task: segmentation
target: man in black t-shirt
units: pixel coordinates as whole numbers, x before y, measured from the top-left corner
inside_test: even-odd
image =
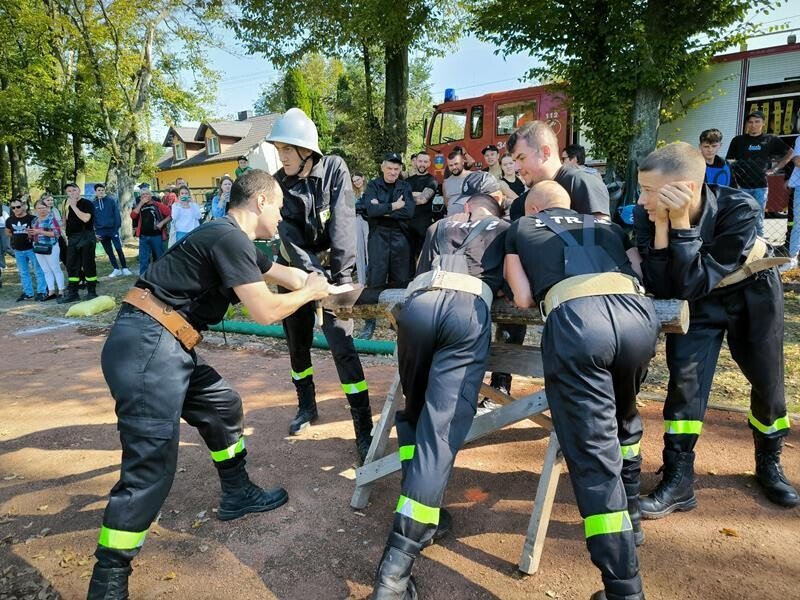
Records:
[[[436,180],[429,172],[431,161],[429,155],[423,151],[412,156],[412,165],[413,173],[404,180],[410,185],[415,204],[414,213],[409,224],[409,237],[411,245],[412,263],[413,270],[419,257],[427,230],[433,222],[432,200],[438,187]]]
[[[546,393],[555,431],[568,466],[579,510],[584,520],[586,541],[593,563],[600,569],[604,588],[591,598],[614,600],[643,600],[644,596],[635,546],[644,541],[639,510],[640,441],[643,427],[636,405],[636,396],[656,347],[658,324],[652,299],[646,298],[629,258],[636,255],[621,229],[607,219],[580,214],[569,208],[570,200],[564,189],[554,182],[544,181],[535,185],[527,195],[532,214],[513,223],[507,237],[506,277],[514,293],[514,302],[523,309],[538,303],[546,319],[542,335],[542,358]]]
[[[0,235],[9,236],[11,245],[16,261],[22,289],[21,295],[17,298],[17,302],[35,299],[41,301],[47,297],[47,290],[45,277],[33,250],[33,243],[29,232],[35,217],[29,213],[27,204],[21,196],[10,202],[11,215],[5,220],[5,229]],[[34,289],[29,270],[29,266],[33,266],[36,282],[36,294],[34,297]],[[2,250],[2,245],[0,245],[0,253]]]
[[[548,125],[541,121],[533,121],[525,124],[511,135],[507,144],[507,150],[513,157],[519,170],[519,175],[528,187],[540,181],[553,180],[560,184],[569,194],[571,201],[570,209],[582,214],[592,214],[599,217],[610,215],[608,191],[601,178],[581,170],[562,166],[556,135]],[[525,196],[520,196],[512,204],[510,211],[512,220],[524,214]]]
[[[376,576],[373,600],[417,598],[410,570],[421,549],[446,533],[450,526],[450,517],[441,505],[455,457],[465,439],[475,414],[477,398],[489,355],[491,331],[491,303],[502,282],[505,234],[509,224],[501,219],[497,200],[485,194],[471,196],[465,205],[465,212],[445,219],[429,227],[417,269],[417,276],[408,288],[406,301],[398,317],[398,367],[405,399],[405,409],[395,415],[402,472],[401,494],[394,517],[393,527]],[[436,288],[430,278],[432,271],[443,271],[463,285],[460,290],[442,279]],[[462,291],[467,284],[473,292]]]
[[[725,159],[731,163],[734,177],[740,189],[752,196],[760,206],[761,212],[757,224],[757,234],[764,236],[764,212],[767,203],[768,187],[767,176],[770,171],[770,163],[773,158],[777,159],[776,170],[780,169],[787,164],[794,154],[793,150],[776,136],[764,133],[765,117],[763,112],[756,110],[747,115],[744,134],[736,136],[731,140]]]
[[[221,481],[222,497],[217,516],[220,520],[234,519],[252,512],[268,511],[284,504],[289,497],[283,488],[262,489],[251,482],[246,471],[241,397],[220,375],[194,352],[200,331],[222,320],[229,305],[242,301],[255,321],[264,324],[278,321],[308,303],[329,295],[329,285],[323,276],[272,263],[251,243],[254,238],[270,239],[276,234],[283,194],[274,178],[264,171],[251,170],[239,177],[231,189],[228,216],[198,227],[144,272],[124,301],[101,353],[102,371],[115,401],[122,452],[121,477],[110,493],[95,554],[97,558],[88,593],[89,600],[126,600],[130,561],[136,556],[170,489],[175,472],[179,440],[180,418],[197,428],[207,446]],[[290,291],[279,295],[271,294],[265,282],[276,283]]]
[[[68,278],[67,292],[56,302],[60,304],[79,301],[78,288],[82,273],[86,282],[87,292],[86,299],[96,298],[97,277],[95,256],[96,238],[94,227],[94,204],[90,201],[81,197],[79,187],[74,183],[70,183],[65,186],[65,191],[67,195],[67,203],[64,228],[68,241],[66,263]]]

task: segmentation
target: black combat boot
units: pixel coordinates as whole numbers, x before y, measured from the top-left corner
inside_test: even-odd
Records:
[[[510,395],[512,380],[512,375],[509,373],[497,373],[493,372],[490,381],[490,386],[507,395]]]
[[[648,496],[640,498],[640,509],[643,519],[659,519],[675,511],[690,511],[698,505],[693,490],[694,470],[693,472],[694,452],[678,452],[674,450],[664,449],[663,454],[664,464],[660,470],[663,474],[662,480]]]
[[[355,441],[359,459],[359,466],[363,464],[372,442],[372,437],[371,433],[373,425],[371,409],[369,405],[363,406],[353,406],[351,402],[350,410],[353,422],[356,439]],[[350,400],[350,394],[347,399]]]
[[[98,546],[95,554],[97,561],[94,566],[87,595],[87,600],[129,600],[128,585],[128,579],[132,571],[130,564],[131,560],[138,553],[139,548],[124,551]]]
[[[372,600],[417,600],[417,594],[416,587],[411,572],[415,559],[419,554],[422,547],[419,543],[396,532],[392,532],[385,548],[376,576]]]
[[[315,386],[312,378],[308,377],[302,380],[294,382],[298,399],[298,411],[296,415],[290,423],[289,428],[290,435],[297,435],[304,429],[310,426],[313,422],[317,420],[318,415],[315,398]]]
[[[81,300],[78,294],[78,288],[76,282],[69,282],[66,292],[57,301],[58,304],[63,304],[76,302]]]
[[[645,600],[645,597],[643,593],[642,594],[621,596],[613,595],[607,595],[604,590],[599,590],[592,595],[589,600]]]
[[[375,331],[376,325],[376,319],[369,319],[364,321],[364,327],[361,332],[358,336],[358,339],[366,340],[370,340],[373,336]]]
[[[756,472],[756,479],[764,491],[768,499],[774,503],[786,507],[794,507],[800,505],[800,499],[797,492],[787,480],[780,463],[780,456],[782,451],[783,437],[769,438],[754,432]]]
[[[93,299],[98,297],[96,292],[96,288],[97,282],[95,281],[88,281],[86,285],[87,287],[87,292],[86,299],[88,300]]]
[[[288,500],[288,494],[284,488],[272,488],[265,490],[252,483],[246,471],[244,458],[240,456],[217,464],[222,490],[222,496],[217,515],[217,519],[225,521],[241,517],[249,513],[269,511],[285,504]],[[226,464],[234,461],[233,465]]]

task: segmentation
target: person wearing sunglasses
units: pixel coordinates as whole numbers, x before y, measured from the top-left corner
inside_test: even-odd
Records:
[[[31,227],[35,217],[29,213],[27,204],[19,197],[10,203],[11,215],[5,221],[5,233],[10,239],[16,261],[22,288],[22,292],[16,301],[20,302],[34,300],[42,301],[46,299],[47,291],[45,276],[35,257],[33,249],[33,241],[29,235],[28,231]],[[34,284],[30,274],[30,268],[33,268],[35,279],[36,291],[34,295]]]

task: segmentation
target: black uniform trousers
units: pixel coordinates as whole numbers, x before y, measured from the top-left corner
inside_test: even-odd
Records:
[[[567,463],[579,510],[584,521],[587,544],[593,563],[600,569],[607,596],[611,600],[641,598],[642,588],[631,522],[627,509],[626,483],[638,484],[642,425],[636,405],[636,396],[654,352],[659,329],[653,302],[643,296],[615,295],[577,298],[559,306],[547,316],[542,337],[542,354],[546,392],[555,430]]]
[[[388,283],[407,283],[412,277],[412,261],[411,246],[406,233],[400,226],[371,225],[368,240],[368,265],[367,284],[371,287],[384,285]]]
[[[397,533],[424,543],[432,537],[438,523],[440,508],[456,455],[463,444],[475,414],[478,395],[488,359],[491,334],[490,310],[482,299],[469,293],[449,290],[419,292],[407,301],[398,318],[398,368],[405,399],[405,410],[397,412],[396,421],[400,457],[403,468],[402,492],[396,509],[394,527]]]
[[[211,452],[211,458],[220,469],[240,462],[244,455],[243,414],[240,396],[214,369],[203,362],[194,351],[187,352],[168,331],[151,317],[124,303],[102,350],[101,361],[104,376],[114,399],[122,450],[121,477],[111,491],[99,539],[99,552],[111,550],[130,559],[139,551],[149,527],[158,514],[170,490],[176,468],[179,438],[179,422],[181,418],[198,430]]]
[[[334,363],[343,389],[352,407],[364,407],[369,405],[368,392],[362,365],[352,339],[353,321],[340,319],[331,311],[324,309],[322,331],[329,345]],[[314,332],[315,314],[315,302],[310,302],[282,321],[290,356],[292,382],[299,387],[313,382],[313,367],[311,359],[311,350]],[[280,293],[287,293],[288,290],[278,287]]]
[[[90,231],[85,231],[68,236],[66,264],[68,275],[68,281],[73,284],[77,284],[80,280],[82,274],[87,282],[96,282],[97,278],[95,254],[96,248],[96,238],[94,232]]]
[[[665,449],[681,452],[692,451],[701,432],[711,386],[723,338],[726,334],[731,355],[751,385],[749,424],[756,434],[771,437],[782,437],[788,434],[789,428],[784,390],[784,364],[783,349],[784,327],[784,306],[782,285],[775,269],[760,272],[743,282],[717,291],[690,304],[690,326],[686,335],[667,334],[666,354],[670,377],[663,413],[665,421]]]

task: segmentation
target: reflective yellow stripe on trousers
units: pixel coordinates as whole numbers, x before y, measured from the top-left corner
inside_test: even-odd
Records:
[[[588,538],[597,535],[615,533],[619,533],[632,530],[632,526],[628,510],[616,512],[588,516],[584,521],[585,527],[585,537]]]
[[[396,512],[401,514],[423,524],[438,525],[440,509],[439,507],[431,507],[413,500],[405,496],[401,495],[397,505]]]
[[[143,545],[147,531],[133,532],[112,529],[102,525],[98,540],[98,544],[108,548],[120,550],[130,550],[141,547]]]

